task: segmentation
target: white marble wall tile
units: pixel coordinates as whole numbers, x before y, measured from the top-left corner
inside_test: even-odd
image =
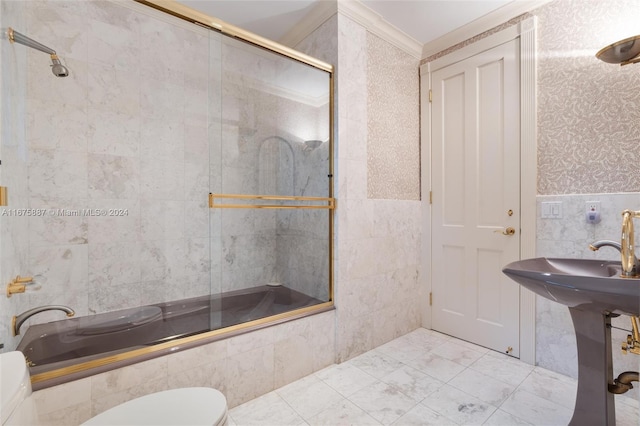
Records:
[[[115,69],[133,73],[137,73],[140,66],[140,40],[138,35],[138,31],[134,28],[129,28],[125,25],[113,23],[108,23],[98,19],[91,19],[89,22],[87,36],[88,54],[87,58],[89,62],[115,68]],[[112,7],[111,12],[117,9]]]
[[[29,194],[33,197],[68,199],[87,199],[88,158],[86,153],[58,151],[52,150],[31,150],[29,161]]]
[[[183,202],[178,200],[168,200],[146,199],[140,202],[141,207],[140,211],[141,215],[141,238],[144,240],[176,240],[184,238],[185,211]]]
[[[153,393],[168,390],[166,374],[163,378],[158,378],[158,376],[151,378],[136,386],[128,388],[101,396],[94,396],[92,393],[92,411],[91,415],[94,416],[116,406],[133,399]],[[93,392],[95,395],[95,387]]]
[[[34,392],[32,397],[34,401],[41,418],[47,417],[49,413],[65,409],[83,404],[90,404],[91,398],[91,378],[85,378],[40,391]]]
[[[134,158],[109,155],[90,154],[88,158],[88,194],[90,198],[115,199],[136,199],[140,190],[140,173],[138,160]]]
[[[98,110],[124,114],[135,116],[139,115],[141,111],[141,98],[140,91],[141,79],[138,73],[115,69],[113,66],[91,63],[89,62],[87,72],[88,83],[89,90],[87,99],[89,108]],[[71,76],[78,72],[75,69]]]
[[[167,357],[161,357],[155,359],[103,373],[91,377],[91,394],[94,399],[117,393],[138,387],[143,384],[164,379],[166,384],[167,370]]]
[[[238,354],[268,346],[272,346],[274,342],[274,327],[269,327],[254,332],[233,337],[228,340],[228,354],[231,358]]]
[[[140,153],[141,119],[137,116],[109,111],[102,111],[94,109],[90,109],[87,114],[86,123],[88,127],[84,131],[89,143],[85,143],[89,153],[131,157],[138,157]]]
[[[52,215],[20,218],[28,223],[29,244],[34,247],[39,246],[73,244],[87,244],[88,240],[88,218],[75,216],[71,217]]]
[[[76,152],[86,152],[89,133],[87,127],[87,110],[85,106],[78,106],[61,103],[56,99],[31,99],[29,103],[26,126],[27,141],[31,149],[55,149]]]
[[[143,277],[141,269],[141,247],[140,243],[134,242],[112,242],[108,243],[97,243],[89,245],[88,256],[88,267],[89,271],[88,278],[90,287],[95,288],[111,287],[126,284],[133,284],[139,282]]]
[[[279,340],[274,344],[274,386],[277,388],[306,376],[313,372],[313,348],[308,344],[309,338],[305,336],[294,335],[288,338]]]
[[[95,244],[110,243],[136,242],[140,241],[141,221],[141,216],[140,201],[136,199],[93,199],[87,204],[93,209],[113,210],[115,215],[99,216],[91,216],[87,218],[88,222],[88,240],[91,245]]]
[[[81,284],[85,283],[88,270],[88,256],[87,245],[60,245],[56,246],[34,247],[30,256],[30,264],[29,269],[33,275],[41,275],[47,278],[47,285],[56,288]]]
[[[264,394],[268,393],[274,389],[274,345],[267,345],[255,349],[230,356],[227,361],[227,369],[226,376],[229,383],[233,383],[233,386],[228,387],[226,395],[229,407],[233,407]]]

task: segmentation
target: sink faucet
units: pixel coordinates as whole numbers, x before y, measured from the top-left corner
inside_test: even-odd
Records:
[[[622,277],[633,277],[637,276],[640,269],[640,263],[635,255],[633,218],[640,218],[640,211],[632,211],[627,209],[622,212],[623,220],[622,224],[621,245]]]
[[[49,305],[45,306],[39,307],[28,310],[23,313],[12,317],[12,323],[13,335],[16,336],[20,334],[20,328],[23,323],[32,316],[41,312],[52,310],[60,310],[65,312],[68,317],[72,317],[75,315],[75,311],[65,306],[59,305]]]
[[[595,242],[594,242],[589,245],[589,247],[592,251],[596,251],[603,247],[607,246],[612,247],[616,249],[620,252],[621,252],[621,244],[617,242],[610,240],[599,240]]]
[[[596,251],[605,246],[613,247],[621,253],[622,272],[620,276],[628,278],[640,275],[640,261],[635,255],[633,218],[640,218],[640,211],[623,210],[622,214],[623,218],[622,226],[621,239],[620,243],[609,240],[600,240],[590,244],[589,247],[592,251]]]

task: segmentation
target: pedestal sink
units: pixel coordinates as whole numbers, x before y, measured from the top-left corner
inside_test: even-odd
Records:
[[[576,334],[578,358],[578,387],[576,403],[570,425],[574,426],[591,425],[615,425],[614,394],[608,391],[608,385],[613,382],[613,376],[611,344],[611,316],[616,314],[633,315],[640,315],[640,278],[624,278],[620,276],[622,269],[620,262],[578,259],[533,258],[510,263],[503,269],[504,273],[524,287],[545,298],[568,306]]]

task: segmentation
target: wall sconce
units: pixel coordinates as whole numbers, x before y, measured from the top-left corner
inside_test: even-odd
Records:
[[[596,57],[601,60],[608,63],[624,65],[640,62],[640,35],[635,36],[624,39],[605,47],[596,53]]]

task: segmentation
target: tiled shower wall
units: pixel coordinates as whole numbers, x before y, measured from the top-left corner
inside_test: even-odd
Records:
[[[71,72],[66,79],[51,75],[48,56],[23,46],[2,43],[4,66],[13,71],[7,75],[20,81],[6,83],[11,114],[2,115],[12,124],[3,130],[4,185],[11,187],[11,208],[54,209],[115,209],[121,216],[66,216],[59,214],[34,217],[4,217],[3,281],[18,274],[43,276],[42,289],[12,298],[6,312],[18,313],[38,305],[60,304],[72,307],[79,316],[255,286],[278,281],[326,300],[328,296],[328,212],[320,211],[299,217],[269,211],[209,210],[208,192],[257,194],[276,189],[280,195],[328,195],[328,97],[304,102],[262,90],[271,77],[274,81],[290,66],[311,68],[238,42],[129,1],[61,1],[23,2],[3,1],[3,22],[16,14],[21,18],[5,23],[56,49]],[[288,166],[296,171],[296,176],[283,176],[281,162],[273,168],[279,188],[259,188],[266,177],[255,172],[268,160],[260,156],[261,143],[273,136],[284,137],[293,148]],[[46,312],[32,318],[31,324],[61,319],[60,312]],[[278,262],[276,246],[287,246],[289,258]],[[326,141],[314,150],[303,142],[308,138]],[[294,273],[307,272],[299,282],[291,272],[281,272],[289,266]],[[14,348],[18,340],[7,337],[2,340]]]

